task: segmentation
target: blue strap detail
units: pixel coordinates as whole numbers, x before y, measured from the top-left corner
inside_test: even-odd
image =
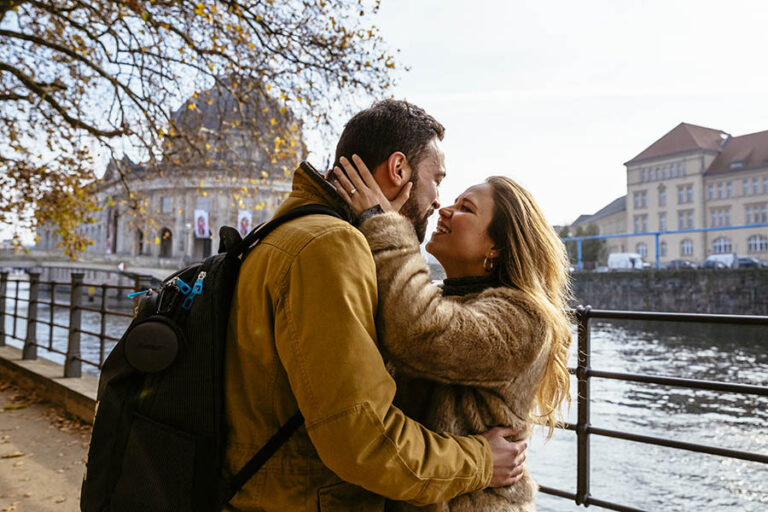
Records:
[[[148,293],[150,291],[148,290],[142,290],[144,291],[139,291],[131,293],[126,296],[129,298],[131,298]]]
[[[177,279],[175,283],[178,288],[183,295],[188,295],[192,289],[188,284],[181,279]]]

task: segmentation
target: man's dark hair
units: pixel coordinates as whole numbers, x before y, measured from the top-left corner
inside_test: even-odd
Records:
[[[419,107],[402,100],[387,99],[376,103],[369,108],[358,113],[349,120],[342,133],[336,148],[335,165],[339,165],[339,157],[344,156],[348,158],[357,153],[372,172],[393,153],[399,151],[404,153],[411,167],[415,168],[425,156],[426,147],[433,138],[443,139],[445,130],[441,124]]]

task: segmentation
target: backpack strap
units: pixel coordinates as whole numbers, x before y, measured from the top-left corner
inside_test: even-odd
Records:
[[[304,418],[300,411],[297,411],[242,468],[230,479],[224,482],[220,497],[220,508],[227,504],[242,487],[293,434],[304,422]],[[245,258],[251,249],[271,232],[285,222],[307,215],[318,214],[329,215],[343,220],[342,216],[334,210],[326,206],[317,204],[311,204],[296,208],[256,228],[243,239],[239,244],[228,251],[228,256]]]
[[[338,212],[327,206],[318,204],[310,204],[295,208],[259,226],[250,232],[242,241],[227,252],[229,256],[245,258],[255,244],[259,242],[275,229],[286,222],[301,217],[314,214],[323,214],[335,217],[344,220]]]
[[[223,491],[222,507],[230,501],[243,486],[267,461],[296,431],[304,422],[304,418],[300,411],[294,414],[280,429],[245,465],[240,471],[225,483],[225,487]]]

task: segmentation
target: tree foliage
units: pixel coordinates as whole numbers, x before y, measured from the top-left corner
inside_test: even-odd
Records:
[[[274,0],[193,2],[174,0],[0,0],[0,220],[29,230],[43,224],[53,225],[67,252],[74,254],[88,243],[72,227],[93,220],[92,213],[98,209],[85,189],[95,178],[94,167],[100,151],[118,152],[129,147],[150,165],[194,158],[207,162],[235,161],[210,152],[227,153],[229,146],[210,141],[224,132],[246,133],[258,140],[260,160],[292,159],[296,154],[298,120],[312,121],[317,128],[328,124],[330,113],[344,110],[340,100],[358,95],[378,95],[392,85],[390,75],[397,64],[367,17],[379,7],[365,0]],[[186,130],[176,108],[181,104],[192,113],[213,99],[197,94],[201,92],[226,99],[229,110],[220,129]],[[130,180],[123,179],[127,194]]]
[[[586,268],[593,268],[604,262],[606,258],[606,245],[604,239],[591,239],[582,241],[582,262]],[[595,223],[585,225],[579,225],[574,229],[570,226],[564,226],[561,230],[559,234],[561,238],[567,238],[571,237],[575,238],[599,235],[599,228]],[[578,242],[574,241],[564,242],[572,265],[578,263]]]

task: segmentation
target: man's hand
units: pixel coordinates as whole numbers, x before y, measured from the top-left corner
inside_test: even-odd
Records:
[[[495,427],[482,435],[488,440],[493,457],[493,475],[489,487],[498,487],[512,485],[518,481],[522,476],[527,453],[527,443],[525,439],[517,441],[509,441],[505,438],[518,436],[523,431],[505,427]]]

